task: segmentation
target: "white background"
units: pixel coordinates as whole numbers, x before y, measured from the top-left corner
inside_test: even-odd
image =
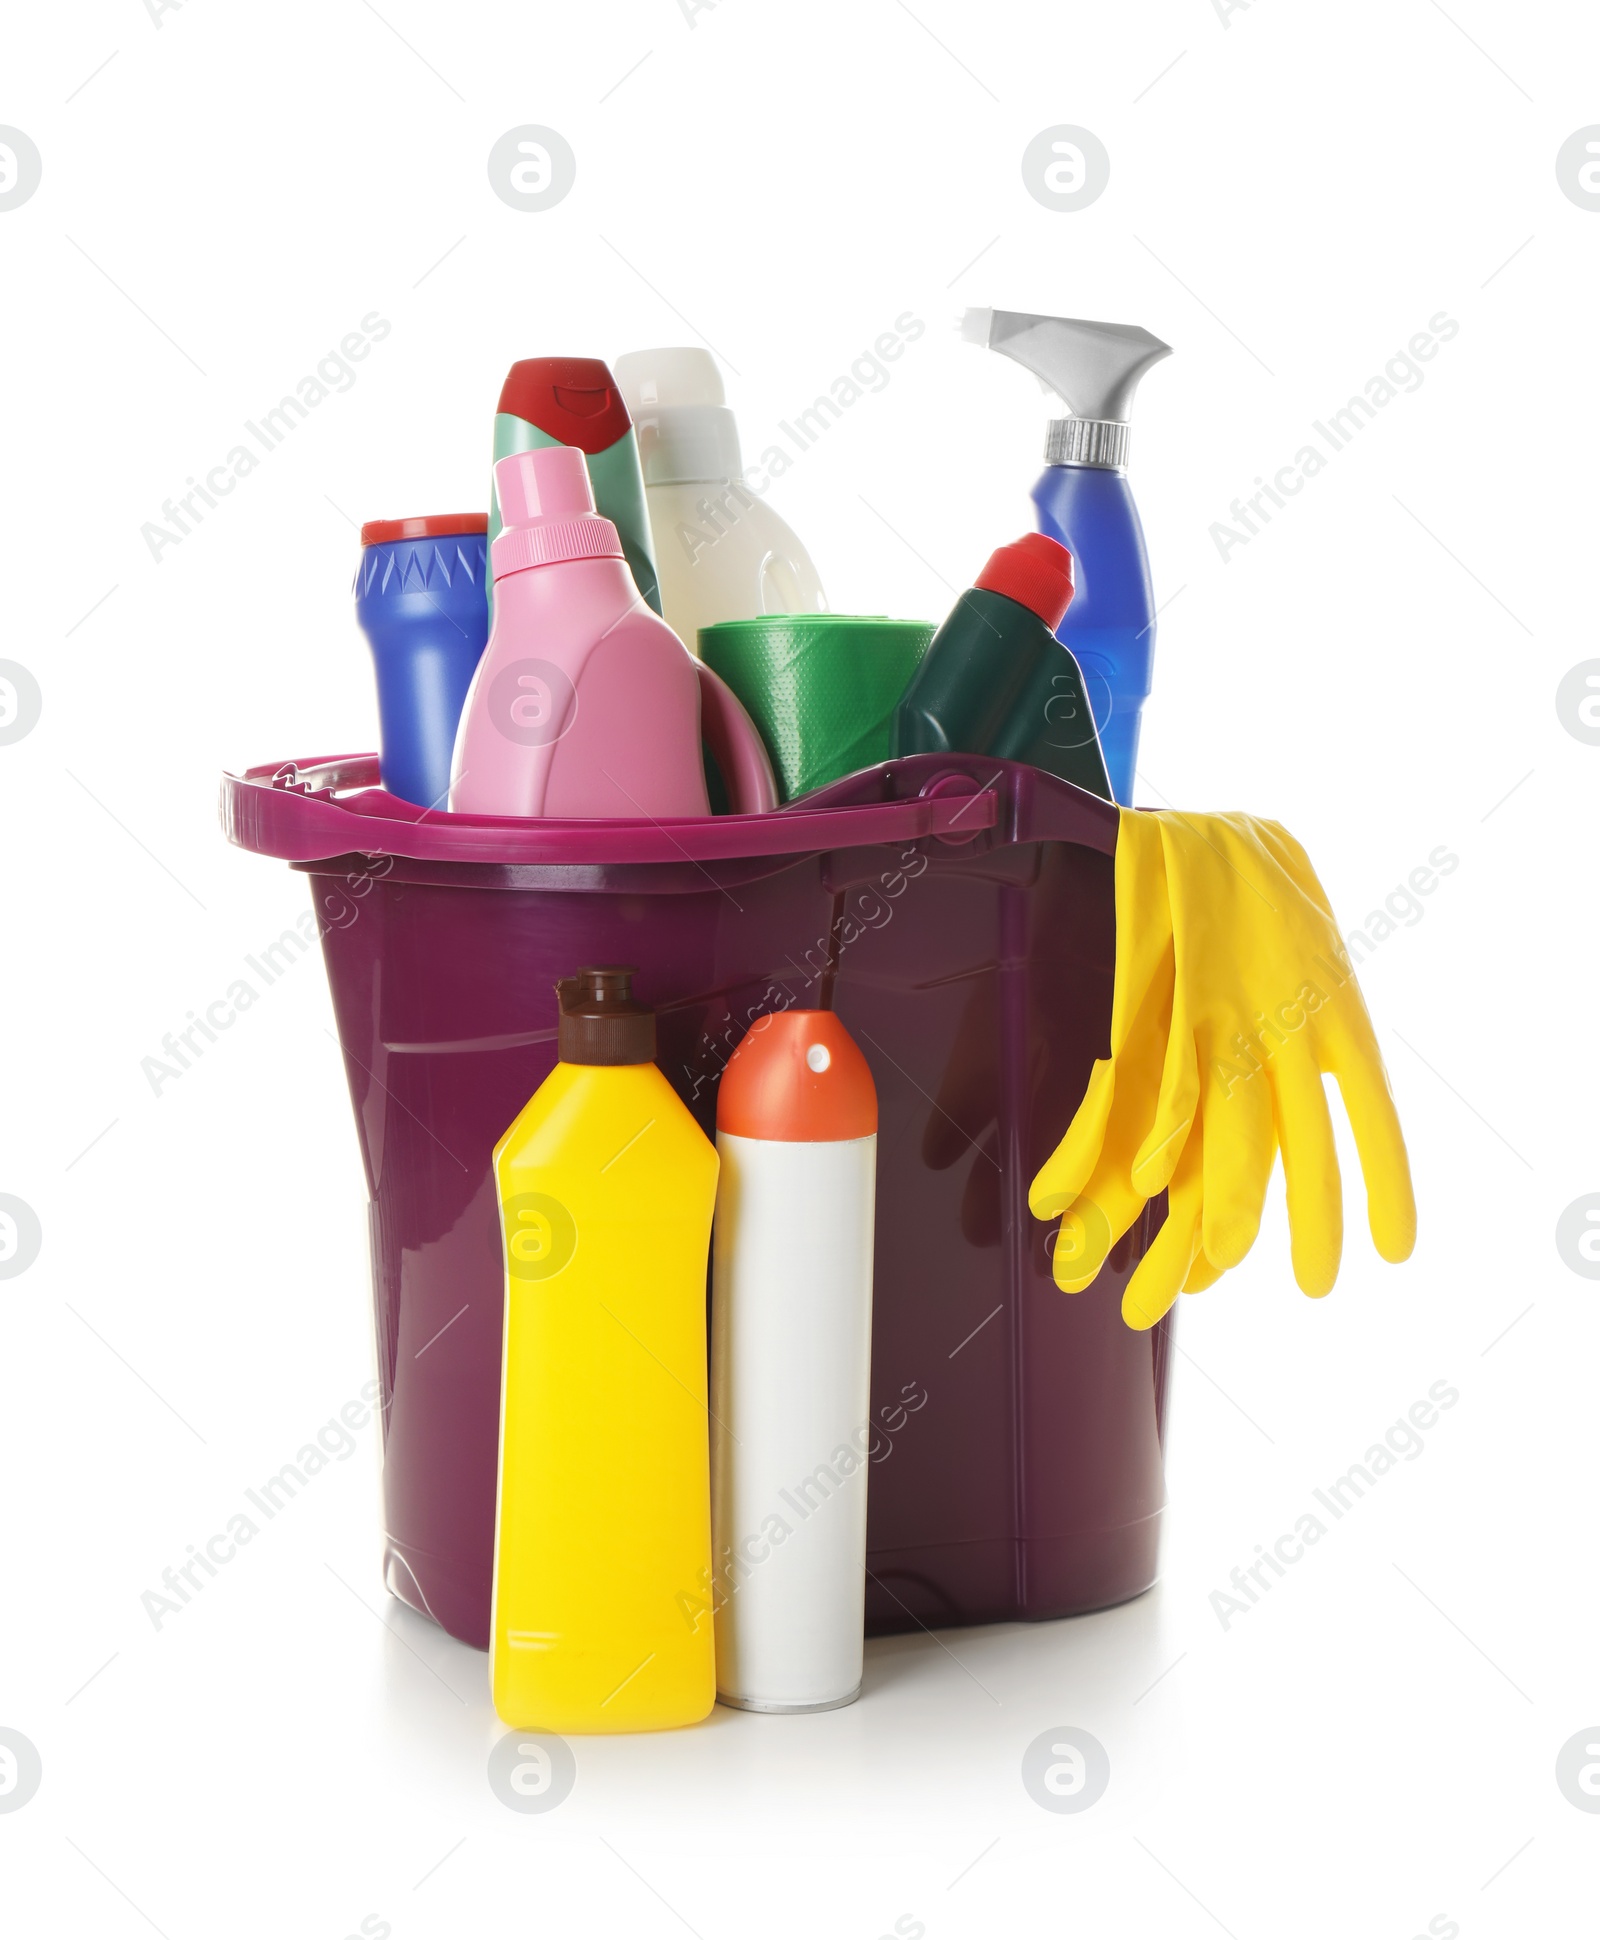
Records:
[[[41,683],[41,724],[0,754],[8,911],[0,1186],[38,1211],[44,1250],[0,1291],[0,1720],[39,1747],[44,1785],[0,1826],[0,1918],[16,1933],[315,1936],[525,1933],[861,1936],[1022,1932],[1268,1936],[1528,1935],[1589,1929],[1600,1826],[1556,1788],[1557,1750],[1596,1720],[1595,1287],[1556,1253],[1558,1215],[1596,1188],[1592,804],[1600,753],[1562,728],[1556,685],[1594,646],[1595,214],[1560,192],[1557,149],[1599,116],[1600,24],[1576,10],[1471,0],[1080,8],[885,0],[511,6],[293,0],[275,6],[83,0],[12,12],[0,40],[0,111],[44,156],[39,192],[0,218],[6,655]],[[577,1741],[577,1789],[554,1814],[516,1817],[489,1790],[485,1661],[386,1598],[379,1581],[375,1431],[157,1632],[139,1601],[370,1377],[363,1186],[321,967],[297,966],[192,1070],[154,1096],[139,1067],[306,906],[301,879],[222,842],[213,805],[220,769],[374,745],[370,665],[348,607],[359,519],[482,505],[494,397],[513,358],[704,341],[721,352],[751,458],[906,310],[927,332],[774,491],[841,609],[939,616],[996,543],[1026,529],[1046,410],[1030,378],[954,335],[967,302],[1141,322],[1176,347],[1141,386],[1132,457],[1163,616],[1140,799],[1278,816],[1306,843],[1349,930],[1444,843],[1460,865],[1362,968],[1414,1156],[1422,1235],[1408,1267],[1377,1262],[1353,1200],[1344,1276],[1320,1305],[1293,1290],[1278,1203],[1250,1260],[1182,1312],[1162,1582],[1135,1605],[1075,1622],[875,1642],[858,1706],[814,1719],[730,1715],[657,1738]],[[139,530],[374,309],[393,331],[306,424],[157,565]],[[1227,1630],[1208,1599],[1438,1380],[1461,1396],[1408,1461]],[[1460,333],[1270,525],[1223,562],[1208,529],[1442,310]],[[546,213],[516,212],[490,192],[489,146],[526,121],[557,127],[577,154],[576,188]],[[1047,1815],[1020,1784],[1023,1749],[1061,1724],[1094,1732],[1110,1755],[1111,1786],[1085,1814]],[[1077,214],[1042,208],[1019,172],[1028,139],[1063,121],[1092,128],[1112,157],[1107,192]]]

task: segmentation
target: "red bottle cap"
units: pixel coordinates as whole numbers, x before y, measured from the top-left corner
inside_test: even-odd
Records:
[[[522,418],[559,442],[592,455],[605,451],[630,429],[631,419],[606,363],[599,359],[547,357],[519,361],[511,367],[500,394],[498,412]]]
[[[1032,533],[996,550],[974,583],[976,587],[1005,595],[1032,611],[1054,632],[1064,616],[1074,593],[1072,557],[1066,548],[1045,534]]]
[[[487,515],[482,512],[463,513],[368,521],[362,525],[360,535],[363,546],[430,537],[482,534],[487,533]]]
[[[717,1107],[717,1130],[746,1138],[793,1142],[846,1141],[875,1134],[878,1122],[877,1094],[865,1058],[834,1013],[820,1010],[792,1010],[764,1014],[754,1021],[722,1074]]]

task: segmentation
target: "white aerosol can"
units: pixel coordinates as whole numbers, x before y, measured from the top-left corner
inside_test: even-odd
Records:
[[[728,1064],[719,1090],[717,1143],[721,1166],[713,1240],[712,1412],[713,1594],[718,1698],[727,1706],[775,1713],[840,1707],[858,1697],[862,1678],[877,1099],[865,1058],[834,1014],[827,1011],[784,1011],[758,1017]]]

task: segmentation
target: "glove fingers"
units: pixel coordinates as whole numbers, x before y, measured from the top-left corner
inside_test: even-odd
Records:
[[[1151,816],[1124,809],[1121,814],[1115,868],[1116,951],[1108,1057],[1097,1061],[1083,1099],[1066,1132],[1029,1187],[1029,1206],[1035,1218],[1052,1218],[1072,1206],[1099,1164],[1114,1104],[1120,1118],[1127,1114],[1131,1066],[1154,1066],[1169,1029],[1174,978],[1172,938],[1159,822]]]
[[[1103,1162],[1089,1181],[1086,1189],[1063,1214],[1052,1258],[1052,1270],[1058,1288],[1073,1293],[1085,1290],[1097,1277],[1111,1249],[1134,1224],[1147,1202],[1131,1185],[1125,1165]]]
[[[1342,1250],[1343,1221],[1341,1180],[1328,1105],[1321,1074],[1305,1048],[1296,1042],[1278,1053],[1273,1062],[1277,1136],[1283,1160],[1293,1268],[1297,1284],[1306,1295],[1319,1298],[1330,1291],[1336,1279]]]
[[[1155,1325],[1168,1311],[1192,1271],[1199,1249],[1203,1171],[1202,1139],[1197,1129],[1185,1143],[1170,1185],[1167,1217],[1123,1292],[1122,1313],[1126,1325],[1143,1331]]]
[[[1338,940],[1331,904],[1302,846],[1278,824],[1262,824],[1262,838],[1313,905],[1329,919],[1331,941],[1319,975],[1337,969],[1335,995],[1316,1015],[1315,1036],[1323,1051],[1324,1067],[1337,1075],[1360,1158],[1367,1193],[1369,1223],[1377,1250],[1387,1260],[1398,1262],[1408,1257],[1415,1243],[1416,1211],[1407,1156],[1398,1118],[1373,1028],[1348,958]]]
[[[1082,1102],[1058,1146],[1038,1172],[1029,1189],[1029,1208],[1035,1218],[1048,1219],[1064,1211],[1082,1190],[1099,1162],[1115,1093],[1116,1067],[1110,1059],[1097,1060]]]
[[[1198,1060],[1183,991],[1174,995],[1174,1007],[1153,1125],[1139,1149],[1132,1166],[1132,1177],[1138,1188],[1151,1198],[1169,1184],[1192,1128],[1200,1097]]]
[[[1194,1294],[1209,1288],[1220,1277],[1223,1270],[1213,1265],[1206,1257],[1203,1250],[1197,1250],[1189,1272],[1183,1284],[1182,1291],[1186,1294]]]
[[[1211,1079],[1205,1101],[1203,1244],[1206,1257],[1221,1270],[1236,1266],[1248,1252],[1257,1235],[1276,1150],[1271,1079],[1266,1068],[1246,1078]]]
[[[1398,1264],[1409,1258],[1416,1241],[1417,1215],[1409,1161],[1385,1073],[1380,1066],[1375,1072],[1364,1067],[1337,1073],[1345,1109],[1355,1136],[1367,1197],[1369,1226],[1377,1252],[1387,1261]]]
[[[1149,1130],[1158,1094],[1162,1050],[1170,1024],[1171,988],[1150,990],[1131,1029],[1130,1040],[1118,1062],[1116,1085],[1100,1154],[1089,1179],[1065,1215],[1057,1243],[1054,1270],[1057,1284],[1067,1291],[1080,1291],[1093,1281],[1110,1250],[1137,1219],[1149,1197],[1132,1179],[1132,1157]]]
[[[1327,1065],[1337,1077],[1359,1156],[1367,1198],[1369,1227],[1379,1255],[1396,1264],[1408,1258],[1415,1244],[1417,1216],[1408,1156],[1387,1075],[1359,992],[1352,983],[1318,1019],[1319,1034],[1328,1051]]]

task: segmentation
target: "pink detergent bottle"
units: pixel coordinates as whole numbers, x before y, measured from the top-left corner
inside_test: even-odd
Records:
[[[490,552],[495,591],[493,630],[467,695],[455,741],[449,801],[450,811],[507,817],[663,819],[710,813],[700,747],[703,727],[737,813],[754,813],[776,806],[776,788],[763,742],[736,699],[698,663],[675,634],[639,597],[613,522],[597,515],[583,453],[568,446],[513,453],[494,465],[496,489],[504,525]]]

